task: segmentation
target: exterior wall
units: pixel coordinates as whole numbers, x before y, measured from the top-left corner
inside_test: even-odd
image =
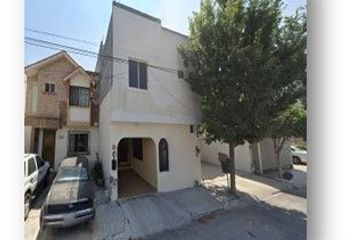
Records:
[[[100,84],[99,95],[99,103],[102,103],[103,100],[106,96],[111,88],[112,84],[113,72],[113,62],[112,60],[107,58],[99,57],[96,64],[96,68],[95,71],[100,73],[101,75],[99,83]],[[113,34],[112,21],[112,17],[111,17],[105,42],[105,45],[101,44],[99,52],[101,55],[108,56],[112,56],[113,52],[112,51],[113,40],[112,38]]]
[[[203,141],[201,139],[201,160],[205,162],[208,162],[214,164],[220,165],[220,163],[218,159],[218,152],[223,153],[229,155],[229,148],[228,144],[217,142],[213,142],[209,145]],[[251,153],[250,148],[248,143],[245,143],[244,145],[236,147],[235,150],[235,169],[247,172],[251,173],[250,172],[252,171],[251,166],[252,168],[251,161]]]
[[[106,96],[100,104],[99,121],[100,122],[98,135],[99,143],[99,157],[102,162],[104,173],[105,183],[106,187],[109,187],[109,181],[111,176],[116,178],[116,173],[111,170],[111,163],[112,157],[111,153],[112,151],[111,146],[112,148],[111,133],[111,98],[110,96],[111,92],[109,91]],[[116,144],[118,143],[113,143]]]
[[[26,153],[30,153],[31,136],[31,134],[32,128],[29,126],[25,126],[24,131],[25,147],[24,152]]]
[[[85,108],[81,107],[71,106],[69,108],[68,119],[68,123],[71,125],[79,124],[90,125],[90,118],[91,114],[90,109],[89,107]]]
[[[67,157],[69,140],[69,134],[67,134],[71,131],[87,131],[90,133],[89,136],[89,146],[90,154],[85,156],[89,159],[90,163],[90,167],[92,167],[94,162],[96,161],[96,154],[98,151],[98,129],[95,127],[77,127],[73,128],[69,127],[65,127],[56,131],[56,140],[55,153],[55,164],[54,168],[57,169],[59,166],[62,160]]]
[[[67,121],[68,125],[76,125],[80,124],[81,125],[85,125],[89,126],[91,122],[91,104],[92,106],[91,102],[88,107],[69,106],[67,117],[68,115],[68,117]],[[79,73],[74,75],[74,76],[70,78],[70,86],[75,86],[88,88],[92,87],[90,83],[91,79],[81,73],[80,75]]]
[[[191,187],[195,184],[195,181],[200,182],[201,180],[201,169],[200,154],[196,156],[196,148],[198,144],[197,138],[195,133],[189,133],[189,125],[155,124],[123,123],[112,123],[111,132],[112,144],[118,145],[119,141],[124,138],[131,138],[136,137],[147,138],[151,138],[154,142],[156,154],[155,152],[155,173],[158,173],[157,182],[157,191],[162,192]],[[161,138],[165,138],[168,142],[169,160],[169,172],[159,172],[158,155],[158,144]],[[154,159],[154,154],[151,152],[153,148],[150,142],[143,155],[149,155]],[[150,174],[144,168],[144,174]],[[148,162],[152,162],[149,158]],[[151,181],[153,186],[155,184]]]
[[[31,106],[32,100],[32,83],[38,83],[38,88],[37,111],[35,112],[30,112],[33,107],[29,108],[27,105],[26,114],[28,115],[32,115],[44,117],[59,118],[60,114],[59,104],[61,100],[67,102],[68,98],[68,83],[61,81],[76,68],[64,58],[61,58],[56,61],[52,63],[45,66],[39,70],[36,76],[28,78],[27,89],[27,95],[26,100]],[[45,93],[45,84],[46,82],[55,84],[55,93]]]
[[[150,66],[163,66],[173,69],[182,69],[182,62],[178,54],[178,47],[186,40],[185,36],[166,29],[161,26],[160,20],[148,16],[114,2],[111,19],[105,42],[100,47],[100,54],[117,57],[125,60],[121,61],[113,61],[99,57],[96,66],[96,72],[100,72],[100,98],[99,154],[104,166],[105,178],[109,178],[110,189],[112,193],[111,198],[115,200],[117,187],[115,183],[117,178],[117,171],[111,171],[112,146],[117,146],[121,139],[137,137],[153,139],[156,154],[152,154],[152,144],[145,142],[149,147],[145,148],[144,156],[151,157],[146,162],[151,163],[149,166],[144,166],[133,160],[132,167],[160,191],[167,191],[194,186],[195,181],[200,182],[201,176],[200,154],[196,156],[196,148],[198,144],[196,133],[189,133],[190,125],[198,124],[200,119],[200,106],[198,96],[191,91],[190,85],[182,79],[178,79],[177,74],[159,70]],[[140,60],[148,64],[147,71],[147,90],[129,88],[128,59]],[[160,173],[158,162],[158,144],[161,138],[166,138],[169,148],[169,171]],[[154,179],[153,173],[158,174]],[[153,158],[156,164],[152,164]]]
[[[273,143],[271,138],[265,138],[261,143],[261,151],[262,157],[263,169],[275,169],[277,168],[276,159],[276,155],[274,150]],[[291,144],[290,141],[286,141],[284,145],[282,150],[280,154],[280,161],[282,166],[284,166],[288,167],[292,165],[292,156],[291,152],[289,148]]]
[[[200,118],[200,110],[199,99],[197,95],[191,91],[190,85],[182,79],[178,79],[177,73],[170,73],[147,66],[147,90],[138,89],[129,87],[129,71],[127,62],[114,62],[113,69],[113,83],[112,90],[115,94],[113,96],[113,120],[124,122],[194,124],[198,123]],[[149,65],[165,66],[174,69],[182,69],[181,60],[176,49],[186,40],[185,36],[173,32],[162,28],[160,23],[118,7],[113,7],[113,55],[126,60],[131,59],[136,59],[145,62]]]

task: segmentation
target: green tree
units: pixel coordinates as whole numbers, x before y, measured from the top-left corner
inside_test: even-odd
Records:
[[[302,84],[300,78],[307,75],[302,73],[306,64],[300,61],[305,59],[302,45],[298,46],[303,39],[299,34],[303,34],[299,14],[291,18],[283,19],[281,13],[282,2],[278,0],[203,0],[199,12],[194,14],[190,21],[190,36],[188,42],[179,48],[184,63],[186,80],[190,82],[193,90],[201,95],[202,121],[200,131],[204,133],[207,142],[220,141],[229,144],[229,156],[231,160],[231,191],[235,193],[235,161],[234,148],[247,142],[251,143],[256,142],[268,135],[272,121],[278,114],[286,109],[288,104],[293,103],[295,98],[299,98],[299,94]]]
[[[303,105],[299,102],[292,105],[286,110],[273,120],[272,125],[272,131],[271,135],[273,142],[274,149],[276,156],[278,172],[281,178],[282,172],[282,168],[280,160],[280,154],[286,141],[293,137],[300,137],[306,139],[307,127],[307,113]]]

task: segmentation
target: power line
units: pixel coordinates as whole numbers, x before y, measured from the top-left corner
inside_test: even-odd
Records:
[[[33,29],[29,28],[25,28],[25,31],[36,33],[47,35],[69,40],[83,43],[88,44],[94,46],[99,46],[99,44],[94,42],[89,41],[76,38],[66,36],[49,32]]]
[[[152,72],[153,71],[149,71],[154,80],[164,89],[166,93],[181,105],[187,109],[192,112],[196,112],[195,111],[191,109],[191,108],[176,97],[160,82]]]
[[[160,82],[152,72],[153,71],[148,71],[151,73],[152,79],[156,81],[165,91],[168,95],[174,99],[175,101],[188,110],[192,112],[196,112],[195,111],[191,109],[191,108],[176,97]],[[35,43],[32,43],[25,40],[25,43],[31,45],[49,49],[58,50],[63,50],[63,49],[53,46],[47,46]],[[77,52],[73,50],[66,50],[71,53],[76,54],[82,55],[90,57],[97,58],[97,56],[90,55],[86,55],[80,52]],[[123,75],[127,73],[127,71],[110,76],[112,77],[108,78],[104,78],[112,80],[116,77],[120,75]],[[118,79],[118,81],[122,81],[124,79]]]
[[[61,44],[50,41],[28,37],[25,37],[25,41],[26,43],[34,45],[33,42],[37,43],[38,48],[39,47],[46,47],[42,45],[47,45],[52,46],[49,48],[51,48],[55,47],[56,49],[70,51],[75,51],[75,54],[80,54],[86,56],[98,58],[98,57],[102,57],[112,61],[115,61],[123,63],[129,63],[129,60],[113,56],[110,56],[101,54],[85,49],[70,46],[63,44]],[[163,71],[175,74],[177,74],[179,70],[167,67],[156,65],[151,64],[147,64],[148,67],[154,68]]]

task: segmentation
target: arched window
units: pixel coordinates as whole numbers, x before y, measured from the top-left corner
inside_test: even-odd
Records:
[[[168,145],[166,139],[162,138],[159,143],[159,166],[160,172],[167,171],[169,171],[169,162],[168,149]]]

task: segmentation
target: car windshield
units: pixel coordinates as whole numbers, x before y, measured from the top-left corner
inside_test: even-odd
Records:
[[[88,180],[88,176],[87,172],[85,168],[74,167],[72,168],[62,168],[58,173],[57,181],[61,182],[64,181],[75,181]]]

